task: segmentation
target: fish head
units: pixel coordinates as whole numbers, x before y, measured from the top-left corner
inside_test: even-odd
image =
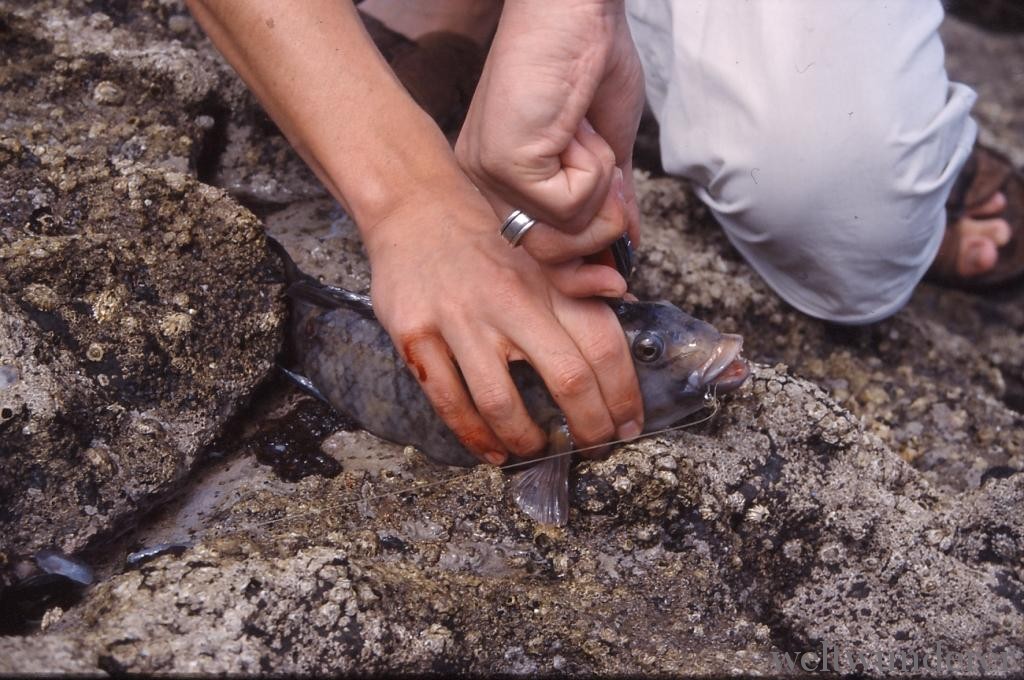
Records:
[[[710,324],[695,318],[668,302],[619,302],[614,308],[625,333],[637,373],[644,403],[645,432],[668,427],[709,404],[709,399],[738,389],[750,374],[749,364],[741,356],[743,337],[735,334],[721,333]]]

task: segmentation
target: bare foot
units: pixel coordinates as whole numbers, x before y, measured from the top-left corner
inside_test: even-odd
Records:
[[[978,276],[990,270],[995,266],[998,256],[998,248],[1004,245],[1010,240],[1012,233],[1009,223],[999,216],[1006,209],[1007,199],[1002,192],[995,194],[985,203],[970,210],[952,226],[959,231],[959,251],[957,255],[957,273],[964,277]]]

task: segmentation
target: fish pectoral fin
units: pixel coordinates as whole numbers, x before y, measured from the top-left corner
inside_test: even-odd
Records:
[[[305,392],[329,405],[330,402],[309,378],[294,372],[282,366],[278,365],[278,369],[292,382]]]
[[[521,472],[514,475],[512,481],[512,492],[516,503],[521,510],[537,522],[544,525],[563,526],[568,522],[568,479],[571,462],[573,445],[565,423],[553,428],[549,440],[549,457]]]

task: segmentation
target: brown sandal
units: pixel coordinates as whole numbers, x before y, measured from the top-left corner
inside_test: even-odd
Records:
[[[1009,159],[997,152],[982,146],[976,146],[957,179],[947,202],[947,229],[937,257],[927,275],[928,280],[944,285],[971,291],[983,291],[1003,286],[1024,276],[1024,174],[1013,166]],[[956,222],[971,209],[983,204],[1000,190],[1006,196],[1007,204],[1003,214],[1011,228],[1011,239],[998,249],[998,259],[992,269],[978,276],[965,277],[956,272],[959,252],[959,235],[955,227]]]

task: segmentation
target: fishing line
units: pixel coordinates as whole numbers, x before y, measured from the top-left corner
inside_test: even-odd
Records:
[[[253,529],[285,521],[299,519],[313,515],[318,515],[327,510],[340,510],[367,502],[400,496],[405,494],[420,492],[456,483],[476,475],[479,471],[475,470],[454,474],[437,481],[418,484],[394,491],[347,500],[322,506],[310,511],[250,524],[243,529]],[[645,433],[641,437],[646,438],[697,426],[710,420],[720,411],[720,403],[717,394],[717,385],[713,385],[705,394],[705,408],[712,408],[711,412],[699,420]],[[625,443],[636,441],[638,439],[621,439],[605,443],[567,450],[501,466],[502,470],[531,466],[543,461]]]

